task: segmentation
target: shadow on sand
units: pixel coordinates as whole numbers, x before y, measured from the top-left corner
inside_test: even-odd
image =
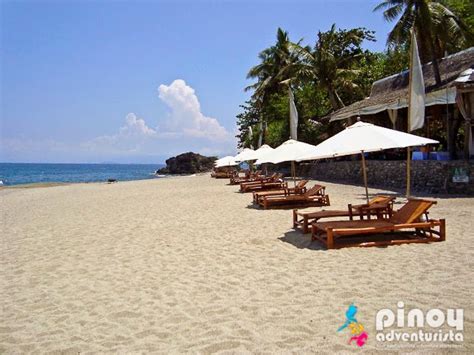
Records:
[[[321,251],[326,251],[326,248],[320,243],[316,241],[311,241],[311,233],[304,234],[300,231],[290,230],[285,233],[283,237],[278,238],[280,241],[291,244],[299,249],[307,249]]]

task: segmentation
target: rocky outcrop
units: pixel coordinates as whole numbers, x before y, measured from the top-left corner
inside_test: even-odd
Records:
[[[212,170],[214,166],[214,162],[218,157],[208,157],[192,152],[188,152],[166,160],[166,167],[157,170],[156,174],[191,174],[205,172]]]

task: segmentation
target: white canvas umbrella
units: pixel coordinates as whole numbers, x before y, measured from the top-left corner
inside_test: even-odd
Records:
[[[260,159],[264,159],[265,156],[275,150],[273,148],[266,144],[265,144],[263,145],[255,151],[255,154],[254,154],[257,160]]]
[[[265,144],[263,145],[255,151],[255,155],[257,160],[260,159],[264,159],[266,155],[270,154],[274,149],[268,145]],[[265,165],[265,174],[267,174],[268,173],[267,168]]]
[[[255,160],[257,159],[256,154],[255,156],[256,151],[252,149],[248,148],[244,148],[244,150],[235,156],[234,160],[237,162],[239,162]]]
[[[303,156],[309,155],[313,151],[315,150],[316,146],[290,139],[283,143],[272,151],[265,155],[261,158],[257,160],[256,164],[269,163],[277,164],[283,162],[292,161],[292,174],[294,182],[295,180],[295,171],[294,162],[298,160]]]
[[[290,139],[283,143],[279,146],[267,154],[257,160],[256,164],[269,163],[277,164],[283,162],[300,160],[300,157],[305,156],[312,153],[316,147],[316,146]]]
[[[215,167],[217,168],[229,166],[233,166],[238,165],[233,156],[227,156],[225,157],[224,157],[215,161]]]
[[[298,161],[308,160],[312,160],[357,154],[362,154],[362,167],[367,199],[368,197],[367,178],[364,153],[385,150],[385,149],[404,148],[415,146],[420,146],[439,143],[438,141],[382,127],[360,121],[348,127],[344,130],[322,142],[307,154],[301,155]]]

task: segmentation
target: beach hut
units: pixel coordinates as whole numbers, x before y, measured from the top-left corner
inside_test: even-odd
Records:
[[[464,128],[472,137],[472,125],[463,113],[463,108],[468,100],[467,93],[473,90],[473,83],[465,73],[473,69],[474,57],[474,46],[464,50],[445,57],[439,60],[438,64],[442,80],[440,84],[436,82],[432,62],[422,65],[422,70],[426,95],[424,102],[426,117],[423,129],[426,136],[430,137],[432,133],[430,130],[431,122],[436,122],[446,129],[447,149],[452,159],[456,154],[456,135],[460,134],[458,122],[458,109],[464,119]],[[399,73],[373,82],[369,97],[344,107],[330,114],[330,121],[344,120],[349,124],[353,124],[356,118],[362,116],[365,121],[403,131],[408,131],[409,79],[409,69]],[[474,145],[470,145],[470,141],[465,135],[464,152],[465,158],[474,155]],[[464,103],[459,103],[461,95]],[[472,95],[469,101],[473,100]],[[468,125],[471,129],[467,129]]]

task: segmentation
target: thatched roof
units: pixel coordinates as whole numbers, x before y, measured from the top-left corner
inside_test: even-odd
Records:
[[[408,97],[409,69],[403,72],[384,78],[373,83],[369,97],[345,107],[331,114],[331,121],[343,119],[354,116],[378,112],[386,110],[387,106],[391,106],[406,107],[406,98]],[[470,48],[443,58],[439,60],[439,68],[442,81],[440,85],[436,85],[432,62],[428,63],[422,66],[426,94],[434,93],[452,86],[454,82],[464,70],[474,67],[474,47]],[[434,100],[431,104],[437,104],[438,100]]]

